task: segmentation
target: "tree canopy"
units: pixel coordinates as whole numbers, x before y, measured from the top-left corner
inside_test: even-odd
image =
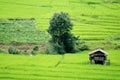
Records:
[[[75,40],[75,38],[73,34],[71,34],[71,31],[73,27],[73,23],[72,25],[71,20],[68,14],[69,13],[60,12],[62,13],[55,13],[51,19],[50,21],[50,25],[48,29],[48,32],[52,37],[50,42],[53,43],[54,48],[55,48],[58,53],[62,53],[69,52],[67,53],[71,52],[74,52]]]

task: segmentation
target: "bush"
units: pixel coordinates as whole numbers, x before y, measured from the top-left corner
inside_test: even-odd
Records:
[[[75,49],[76,51],[80,51],[89,50],[89,48],[87,44],[86,43],[86,42],[80,40],[79,37],[79,36],[75,39],[77,39]]]
[[[32,55],[36,55],[38,53],[39,47],[40,46],[35,45],[37,46],[34,46],[31,52]]]
[[[89,49],[86,43],[84,41],[79,44],[79,49],[80,51],[89,50]]]
[[[53,47],[54,50],[58,52],[56,53],[62,54],[66,53],[65,52],[62,45],[60,45],[57,43],[52,43]],[[62,43],[61,42],[61,44],[62,44]]]
[[[20,50],[19,52],[16,48],[12,47],[9,47],[8,50],[9,54],[20,54]]]
[[[34,46],[33,51],[38,51],[39,49],[39,47],[38,46]]]
[[[36,55],[38,53],[36,51],[32,50],[31,53],[32,55]]]
[[[43,50],[42,48],[42,53],[49,54],[54,54],[59,53],[55,51],[57,51],[56,48],[57,50],[57,45],[54,43],[49,43],[51,42],[47,43],[47,45]]]

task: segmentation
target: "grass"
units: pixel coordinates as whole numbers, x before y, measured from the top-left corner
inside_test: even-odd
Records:
[[[118,50],[108,50],[109,54],[108,57],[111,61],[111,65],[110,66],[94,65],[89,64],[88,55],[88,51],[83,52],[79,54],[66,54],[64,59],[61,64],[60,63],[58,67],[55,67],[55,66],[59,61],[61,58],[61,56],[59,55],[42,55],[32,56],[18,55],[0,54],[0,78],[3,80],[21,80],[19,79],[28,80],[62,80],[99,80],[119,80],[120,78],[120,72],[119,74],[120,68],[119,57],[120,51]]]
[[[48,41],[49,37],[47,33],[48,32],[42,31],[40,31],[36,29],[36,27],[35,20],[32,20],[28,18],[28,19],[21,20],[17,18],[16,19],[10,18],[13,20],[7,19],[1,19],[0,22],[0,43],[10,43],[14,41],[16,42],[25,43],[35,43],[44,42]],[[43,36],[44,34],[44,38]],[[16,20],[17,19],[19,20]]]
[[[106,2],[103,0],[91,0],[93,1],[87,0],[59,0],[61,1],[53,0],[55,1],[49,0],[28,0],[10,0],[8,1],[0,0],[0,18],[35,18],[38,26],[37,29],[45,31],[48,28],[50,19],[54,13],[63,11],[64,12],[68,12],[71,18],[74,25],[74,29],[73,29],[72,33],[76,35],[81,35],[81,39],[82,39],[89,43],[90,42],[98,41],[103,42],[105,42],[106,38],[112,35],[113,36],[120,34],[119,31],[120,33],[120,17],[119,12],[120,14],[119,6],[120,8],[119,2],[118,0],[114,0],[112,4],[112,2]],[[97,38],[99,39],[94,39]]]
[[[104,2],[104,0],[43,0],[10,0],[0,0],[0,19],[13,18],[35,18],[36,20],[37,30],[41,30],[37,32],[35,27],[33,27],[29,25],[25,22],[25,23],[20,22],[20,24],[18,25],[18,22],[14,22],[14,26],[13,27],[13,23],[11,26],[6,24],[7,22],[4,23],[7,25],[0,25],[0,43],[8,43],[12,41],[23,42],[35,42],[48,41],[48,34],[45,32],[49,25],[49,21],[53,14],[57,12],[61,12],[61,11],[69,13],[71,19],[74,26],[72,33],[76,35],[80,35],[80,38],[90,44],[90,46],[100,46],[100,47],[104,45],[99,43],[104,43],[109,39],[108,41],[111,41],[118,44],[119,43],[120,27],[120,17],[119,12],[120,14],[119,6],[120,8],[120,1],[116,0],[112,3],[113,2]],[[109,54],[110,53],[108,57],[111,61],[111,66],[93,65],[89,64],[88,55],[88,51],[83,52],[79,54],[65,54],[65,57],[61,64],[56,67],[55,66],[61,59],[61,55],[44,55],[40,54],[36,56],[15,55],[5,54],[0,54],[0,79],[3,80],[57,80],[120,80],[120,64],[119,60],[120,52],[119,50],[108,50]],[[21,32],[16,31],[16,28],[20,28],[18,27],[14,27],[20,25],[23,24],[24,28],[22,28]],[[3,31],[3,27],[5,31],[11,29],[15,32],[11,32]],[[111,43],[110,45],[106,45],[107,47],[111,47]],[[117,38],[112,38],[114,35]],[[36,31],[31,31],[31,30],[35,30]],[[32,23],[31,21],[30,24]],[[21,36],[23,37],[18,37]]]

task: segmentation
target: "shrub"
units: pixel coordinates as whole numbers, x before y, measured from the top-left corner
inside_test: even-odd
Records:
[[[87,44],[86,43],[86,42],[80,40],[79,37],[79,36],[75,39],[77,39],[75,49],[76,51],[80,51],[89,50],[89,48]]]
[[[81,51],[88,50],[89,50],[89,49],[86,43],[84,41],[79,44],[80,45],[79,48]]]
[[[20,50],[19,52],[16,48],[12,47],[9,47],[8,50],[9,54],[20,54]]]
[[[32,55],[36,55],[38,53],[36,51],[32,50],[31,53]]]
[[[42,53],[49,54],[56,54],[57,52],[56,53],[57,49],[56,51],[57,47],[56,43],[49,43],[51,42],[47,43],[47,45],[44,49],[44,51],[42,48]]]
[[[57,50],[57,53],[62,54],[66,53],[65,52],[62,45],[60,45],[57,43],[52,43],[53,48],[56,52]],[[62,44],[62,43],[61,42],[61,44]]]
[[[33,50],[36,51],[40,50],[39,49],[39,47],[38,46],[34,46]]]
[[[36,55],[38,53],[39,47],[40,46],[35,45],[37,46],[34,46],[31,52],[32,55]]]

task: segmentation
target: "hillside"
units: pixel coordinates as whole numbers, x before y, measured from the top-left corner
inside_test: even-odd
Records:
[[[64,12],[68,12],[71,17],[74,27],[73,33],[76,35],[80,35],[81,39],[91,43],[92,42],[105,42],[107,38],[112,37],[110,36],[115,36],[120,34],[120,14],[119,16],[120,10],[120,1],[118,0],[110,0],[112,1],[106,0],[67,0],[59,0],[61,1],[55,0],[34,0],[35,1],[31,0],[10,0],[6,1],[4,0],[0,0],[0,18],[29,18],[33,17],[36,19],[39,31],[40,30],[45,30],[48,28],[50,19],[54,13],[63,11]],[[119,41],[115,41],[113,42],[117,42]]]
[[[9,43],[13,42],[28,43],[36,43],[49,41],[48,40],[49,37],[45,31],[40,31],[36,29],[37,26],[35,20],[32,18],[19,18],[21,19],[17,18],[9,18],[7,19],[1,19],[0,22],[0,43]],[[41,36],[45,35],[44,36],[44,37]]]
[[[0,80],[120,80],[120,0],[0,0]],[[49,33],[48,35],[47,30],[49,26],[49,21],[53,15],[54,13],[58,13],[60,12],[66,12],[70,15],[71,19],[72,22],[74,26],[72,32],[74,35],[79,36],[80,34],[80,39],[86,42],[88,47],[89,47],[89,50],[83,51],[73,54],[67,53],[63,55],[53,54],[55,53],[54,48],[47,42],[50,38]],[[97,64],[90,64],[89,60],[89,56],[88,53],[92,51],[92,50],[97,48],[101,48],[108,52],[107,60],[105,60],[110,62],[108,66],[108,64],[103,65]]]

